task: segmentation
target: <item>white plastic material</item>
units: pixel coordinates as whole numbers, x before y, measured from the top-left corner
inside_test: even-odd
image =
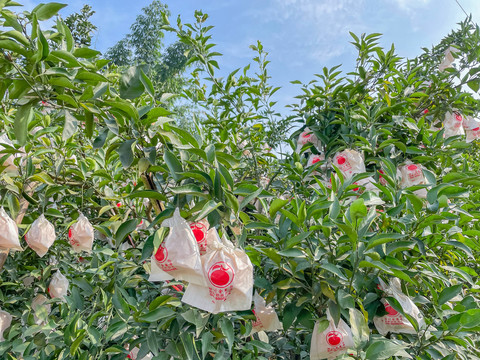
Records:
[[[44,295],[40,294],[38,294],[32,301],[31,307],[34,312],[34,320],[37,325],[40,325],[45,322],[41,320],[36,316],[37,310],[42,306],[46,308],[47,314],[50,314],[51,310],[51,305],[49,304],[45,304],[48,300]]]
[[[402,333],[415,334],[417,333],[409,320],[392,308],[388,302],[384,298],[380,301],[383,303],[388,314],[381,317],[375,316],[373,321],[378,331],[381,335],[385,335],[389,332],[394,333]],[[425,322],[423,316],[418,308],[409,297],[402,292],[399,278],[392,278],[389,285],[386,285],[380,278],[380,289],[384,291],[386,295],[395,298],[400,304],[404,312],[414,318],[417,322],[420,329],[425,326]]]
[[[138,359],[138,354],[140,349],[137,347],[136,347],[130,351],[129,355],[127,355],[127,359],[138,360],[149,360],[153,359],[153,354],[151,353],[149,353],[144,357],[140,359],[139,357]]]
[[[341,318],[337,327],[335,324],[329,313],[327,311],[327,318],[330,322],[328,327],[324,331],[320,332],[318,330],[319,323],[317,322],[314,327],[312,336],[310,352],[310,360],[334,359],[341,354],[346,353],[348,349],[354,347],[353,336],[350,328]]]
[[[439,66],[439,70],[442,71],[443,71],[447,68],[453,67],[452,66],[452,65],[455,59],[453,55],[455,53],[459,52],[460,50],[452,46],[450,46],[445,52],[445,56],[442,62]]]
[[[12,317],[8,312],[1,310],[0,311],[0,341],[4,341],[4,337],[3,334],[6,329],[10,327],[12,321]]]
[[[52,298],[62,298],[67,295],[68,288],[69,286],[69,282],[67,278],[58,270],[57,271],[57,272],[53,275],[48,288],[48,292]]]
[[[14,220],[10,218],[2,206],[0,209],[0,250],[16,250],[23,251],[19,241],[18,227]]]
[[[455,111],[451,112],[446,113],[444,120],[444,129],[445,127],[444,137],[447,138],[454,136],[460,136],[465,134],[463,126],[463,118],[461,114]]]
[[[219,312],[247,310],[251,308],[252,295],[253,289],[253,267],[247,254],[241,249],[235,248],[231,242],[224,238],[220,239],[215,228],[211,229],[217,240],[208,245],[206,254],[202,256],[202,261],[203,271],[207,280],[207,286],[202,286],[194,284],[190,284],[187,288],[182,300],[182,302],[214,314]]]
[[[257,293],[255,293],[253,298],[254,300],[254,309],[253,311],[257,319],[252,323],[252,334],[256,332],[263,331],[275,331],[283,328],[274,309],[270,306],[266,306],[264,298]]]
[[[206,253],[207,249],[207,235],[209,227],[209,224],[207,219],[202,219],[201,221],[195,222],[190,223],[190,227],[192,231],[199,249],[200,255],[202,255]]]
[[[363,186],[365,188],[364,190],[358,189],[360,192],[369,191],[377,193],[379,193],[379,189],[374,185],[375,181],[373,177],[368,177],[357,181],[355,184]]]
[[[199,249],[193,232],[188,223],[181,217],[178,207],[172,217],[163,221],[162,226],[170,228],[170,233],[160,246],[152,258],[151,263],[151,268],[150,281],[183,280],[193,284],[205,285],[206,283],[203,275]]]
[[[45,255],[54,242],[56,237],[54,226],[47,220],[43,214],[34,221],[25,237],[27,243],[41,258]]]
[[[313,132],[307,126],[300,135],[297,141],[297,145],[296,152],[300,153],[303,147],[304,146],[309,143],[313,144],[318,150],[320,150],[321,144],[319,140]]]
[[[397,173],[398,178],[399,176],[399,183],[401,188],[406,188],[411,186],[427,184],[425,178],[423,174],[422,168],[420,165],[408,162],[404,165],[399,167]],[[427,189],[421,189],[414,191],[414,194],[422,198],[426,198],[427,193]]]
[[[469,116],[468,116],[464,119],[463,123],[463,127],[465,131],[466,135],[466,142],[469,143],[475,140],[480,139],[480,121]]]
[[[354,150],[347,149],[338,153],[334,156],[333,163],[336,167],[340,169],[345,178],[350,179],[353,175],[365,172],[366,170],[364,162],[364,158],[362,154]]]
[[[78,252],[85,251],[90,253],[92,249],[94,238],[94,228],[86,217],[82,214],[80,214],[77,222],[72,225],[69,230],[68,235],[69,241],[74,251]]]

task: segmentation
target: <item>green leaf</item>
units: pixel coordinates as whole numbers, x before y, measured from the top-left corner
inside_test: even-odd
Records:
[[[230,351],[234,343],[234,329],[232,323],[230,319],[224,317],[219,324],[222,331],[226,338],[228,347]]]
[[[367,216],[367,209],[364,203],[364,199],[363,198],[359,198],[354,201],[350,206],[349,210],[351,218],[353,223],[355,223],[357,218],[363,218]]]
[[[65,121],[62,136],[62,140],[65,141],[72,137],[73,135],[77,130],[78,126],[78,122],[76,118],[67,110],[65,110]]]
[[[202,345],[202,360],[203,360],[207,357],[208,353],[208,351],[212,343],[214,336],[210,331],[208,331],[203,334],[201,339]]]
[[[276,199],[274,199],[271,203],[270,205],[269,212],[270,217],[273,218],[277,212],[290,202],[290,200]]]
[[[438,297],[438,305],[442,305],[456,296],[461,293],[462,289],[462,285],[453,285],[455,286],[448,287],[442,290]]]
[[[320,267],[338,276],[343,280],[347,280],[347,279],[340,269],[335,265],[330,263],[324,263],[320,264]]]
[[[178,181],[181,177],[181,173],[183,172],[183,168],[182,165],[175,155],[170,151],[169,150],[165,150],[164,157],[165,162],[170,170],[170,174],[174,180]]]
[[[369,360],[386,360],[400,352],[404,352],[403,350],[407,347],[386,339],[384,340],[378,340],[370,344],[366,351],[365,358]],[[406,357],[411,359],[410,355]],[[405,354],[401,355],[405,357]]]
[[[140,70],[141,73],[140,80],[144,87],[147,91],[149,95],[153,98],[155,98],[155,90],[151,80],[149,79],[143,70]]]
[[[78,58],[83,58],[88,59],[96,56],[101,54],[99,51],[95,50],[85,47],[80,47],[82,48],[76,48],[73,53],[74,56]]]
[[[123,74],[120,80],[120,97],[124,99],[135,99],[141,96],[144,92],[145,88],[141,80],[142,67],[147,68],[144,66],[132,66]]]
[[[115,234],[115,238],[117,246],[132,232],[136,229],[138,223],[137,219],[131,219],[121,224]]]
[[[369,241],[366,250],[370,249],[376,246],[396,240],[405,237],[405,235],[404,234],[396,233],[384,233],[382,234],[378,234],[372,237]]]
[[[123,168],[125,169],[129,168],[131,164],[132,164],[134,159],[134,155],[133,148],[136,142],[135,138],[124,142],[118,147],[117,151],[119,155]]]
[[[36,7],[33,11],[36,15],[38,20],[42,21],[50,19],[52,17],[58,13],[58,11],[67,6],[67,4],[64,4],[52,2],[51,3],[41,4]]]
[[[367,320],[364,315],[360,310],[354,308],[350,308],[349,311],[350,318],[350,322],[352,333],[356,347],[360,347],[364,345],[369,340],[370,334],[370,330],[368,326]]]
[[[201,211],[197,214],[196,219],[196,220],[200,220],[204,218],[213,211],[221,205],[221,203],[218,203],[213,200],[210,200],[204,205]]]
[[[167,197],[165,195],[154,190],[139,190],[141,191],[136,191],[128,195],[128,198],[145,198],[154,199],[162,201],[167,201]]]
[[[21,146],[25,145],[27,140],[28,128],[29,123],[33,120],[34,113],[31,104],[25,104],[27,105],[20,106],[17,111],[15,118],[14,127],[14,133],[18,143]]]
[[[463,327],[467,329],[470,328],[475,328],[479,327],[480,321],[480,309],[472,309],[468,310],[462,314],[460,319],[460,323]]]
[[[175,315],[175,312],[171,309],[167,307],[163,306],[159,307],[154,310],[147,313],[139,317],[139,321],[148,322],[148,323],[157,322],[157,321],[162,319],[171,317]]]
[[[245,197],[241,202],[239,208],[241,210],[248,204],[253,200],[258,197],[263,190],[262,188],[258,188],[258,189],[246,196]]]
[[[332,219],[336,219],[340,213],[341,207],[338,199],[336,195],[334,193],[333,196],[333,201],[329,209],[329,217]]]

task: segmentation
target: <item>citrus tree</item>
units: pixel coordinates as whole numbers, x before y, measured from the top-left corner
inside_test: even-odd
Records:
[[[2,204],[24,235],[41,213],[55,225],[56,241],[44,257],[40,257],[22,241],[24,252],[4,252],[0,286],[0,307],[14,317],[0,344],[0,354],[7,359],[124,359],[128,357],[163,359],[308,359],[315,321],[325,329],[327,309],[336,323],[343,318],[352,329],[356,346],[343,359],[477,359],[480,312],[478,290],[478,143],[467,143],[463,136],[446,137],[442,122],[448,111],[476,117],[479,104],[470,91],[478,91],[479,30],[469,19],[432,49],[410,61],[378,46],[379,34],[352,36],[359,53],[355,70],[343,76],[338,68],[324,69],[317,80],[303,86],[286,119],[276,112],[272,97],[278,89],[268,85],[267,56],[260,42],[253,46],[255,71],[246,66],[220,79],[206,14],[197,11],[195,24],[164,25],[164,31],[173,31],[189,51],[189,63],[196,65],[183,96],[201,110],[190,132],[175,125],[175,116],[166,106],[172,94],[161,94],[153,85],[146,65],[133,66],[121,74],[109,68],[97,50],[76,46],[69,27],[58,17],[53,29],[41,30],[42,22],[55,16],[64,5],[56,3],[41,4],[30,12],[14,12],[17,2],[0,0],[1,25],[0,94],[2,101],[2,168],[0,193]],[[255,315],[250,311],[210,314],[181,303],[184,282],[149,283],[150,258],[168,233],[161,225],[178,208],[187,220],[208,219],[209,224],[246,251],[254,265],[254,288],[276,308],[283,327],[280,331],[250,335]],[[403,292],[412,298],[426,319],[423,327],[392,298],[387,298],[392,307],[411,321],[416,333],[379,335],[372,318],[386,314],[378,279],[400,278]],[[68,228],[83,213],[96,228],[95,244],[90,254],[74,252],[67,240]],[[364,153],[366,170],[348,179],[332,161],[335,154],[347,148]],[[53,273],[58,270],[69,279],[69,292],[64,300],[50,299],[41,306],[31,307],[36,295],[45,295]],[[289,143],[295,150],[297,137],[306,125],[322,143],[319,147],[305,146],[299,153],[269,149],[272,144]],[[424,184],[403,188],[396,171],[408,160],[423,168]],[[455,67],[439,70],[446,49],[452,45],[457,49]],[[323,154],[326,159],[308,167],[307,152]],[[289,126],[295,131],[290,142],[285,139]],[[361,183],[372,176],[373,189]]]

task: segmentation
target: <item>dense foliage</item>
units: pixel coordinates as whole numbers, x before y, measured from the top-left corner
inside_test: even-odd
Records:
[[[326,309],[337,322],[341,317],[353,328],[355,347],[344,359],[479,359],[479,266],[479,172],[478,143],[466,143],[462,136],[445,138],[442,122],[448,110],[476,117],[479,103],[467,88],[478,92],[480,29],[468,19],[436,46],[414,59],[406,60],[378,45],[379,34],[352,36],[359,53],[355,70],[343,76],[338,67],[323,70],[311,83],[303,85],[297,102],[291,105],[291,116],[283,118],[275,111],[272,97],[278,89],[268,85],[267,56],[260,43],[253,45],[255,72],[247,66],[221,78],[216,75],[219,67],[204,14],[197,11],[195,24],[164,25],[161,30],[174,32],[196,66],[183,96],[200,108],[203,116],[192,118],[192,132],[174,125],[176,115],[165,108],[170,95],[159,96],[142,63],[118,74],[96,50],[78,46],[67,24],[58,17],[54,30],[42,30],[40,24],[56,15],[64,5],[53,3],[39,5],[31,12],[17,13],[11,0],[1,1],[0,64],[1,131],[14,145],[2,144],[2,163],[13,155],[17,171],[1,166],[0,200],[24,234],[41,213],[56,226],[57,239],[45,257],[40,258],[22,241],[25,251],[8,253],[0,277],[0,308],[15,316],[0,345],[0,355],[7,359],[125,359],[130,349],[139,346],[138,360],[151,352],[156,359],[308,359],[314,322],[326,325]],[[254,314],[250,311],[212,315],[182,304],[179,283],[148,283],[149,257],[167,235],[159,225],[178,206],[187,220],[207,218],[210,224],[246,250],[255,268],[255,287],[277,310],[284,330],[250,336]],[[373,316],[385,314],[377,279],[400,278],[404,292],[414,299],[424,316],[427,328],[417,328],[418,334],[380,336],[372,323]],[[270,150],[270,144],[281,143],[289,126],[297,129],[290,142],[293,151],[299,132],[307,125],[322,142],[322,149],[309,148],[312,153],[323,151],[328,159],[308,168],[306,156],[290,151]],[[75,254],[67,241],[68,228],[82,212],[95,226],[96,238],[92,254]],[[347,148],[363,152],[367,171],[347,180],[330,163],[334,153]],[[50,299],[51,314],[44,305],[32,311],[32,299],[38,294],[45,294],[52,275],[58,268],[71,281],[67,300]],[[427,184],[401,189],[395,170],[408,159],[422,165]],[[459,49],[455,67],[438,71],[446,49],[453,44]],[[367,191],[355,182],[373,176],[378,191]],[[417,196],[414,191],[427,188],[426,200]],[[402,314],[404,310],[390,298],[391,305]],[[381,185],[379,169],[386,182]]]

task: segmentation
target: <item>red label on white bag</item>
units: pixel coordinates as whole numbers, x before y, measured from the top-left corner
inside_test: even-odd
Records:
[[[300,136],[300,142],[303,146],[304,145],[312,140],[311,139],[312,133],[303,132]]]
[[[407,166],[408,174],[409,179],[412,180],[422,176],[422,171],[417,165],[413,164]]]
[[[395,309],[391,307],[391,305],[386,302],[384,306],[388,314],[384,317],[384,320],[385,324],[390,325],[403,325],[404,323],[404,319],[402,315],[398,313]]]
[[[263,327],[263,325],[260,319],[256,314],[255,310],[253,309],[252,311],[255,316],[256,316],[256,319],[253,323],[252,321],[252,327]]]
[[[211,266],[208,272],[208,277],[210,282],[215,288],[209,287],[209,292],[212,297],[217,300],[225,301],[230,294],[233,288],[231,285],[234,279],[234,271],[232,267],[224,261],[220,261]]]
[[[168,258],[168,252],[166,248],[162,246],[160,246],[157,251],[155,255],[155,259],[157,260],[158,264],[162,270],[166,272],[170,271],[177,270],[177,269]]]
[[[463,120],[461,115],[457,114],[455,116],[456,123],[455,121],[454,127],[457,128],[461,127],[462,125]]]
[[[326,341],[330,346],[332,346],[327,349],[328,352],[336,352],[341,350],[345,348],[345,344],[343,340],[343,335],[338,331],[331,331],[326,334]]]
[[[207,229],[206,225],[200,222],[195,222],[190,224],[190,228],[191,228],[196,240],[199,247],[200,253],[202,254],[206,253],[206,237]]]
[[[345,156],[340,155],[335,158],[337,165],[343,173],[347,173],[351,172],[352,168],[351,164]]]
[[[72,246],[78,246],[80,245],[78,241],[74,238],[72,228],[69,228],[68,235],[69,241]]]

